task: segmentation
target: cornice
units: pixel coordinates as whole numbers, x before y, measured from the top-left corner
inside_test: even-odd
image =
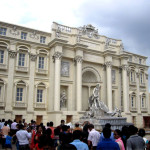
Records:
[[[129,61],[128,64],[133,65],[135,65],[139,67],[140,65],[140,67],[144,67],[149,68],[150,66],[142,64],[140,64],[132,62]]]
[[[54,39],[50,42],[49,42],[48,46],[51,47],[55,46],[56,45],[62,45],[62,46],[66,44],[68,41],[62,39],[56,38]]]
[[[5,23],[7,22],[1,22],[0,20],[0,25],[7,27],[13,28],[14,26],[18,28],[17,29],[24,31],[27,31],[32,32],[36,31],[36,33],[48,36],[51,36],[51,33],[47,32],[34,29],[25,27],[24,26],[20,26],[15,24]]]
[[[111,50],[107,50],[103,52],[104,57],[105,56],[112,55],[116,54],[116,52]]]
[[[75,49],[80,49],[84,50],[87,49],[88,46],[83,44],[77,43],[73,45]]]

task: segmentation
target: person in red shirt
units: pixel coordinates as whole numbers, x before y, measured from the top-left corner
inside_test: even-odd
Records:
[[[50,124],[50,128],[52,132],[51,135],[52,140],[54,137],[54,130],[55,128],[53,126],[53,122],[51,120]]]

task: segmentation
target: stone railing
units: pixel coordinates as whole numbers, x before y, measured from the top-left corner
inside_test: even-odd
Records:
[[[28,67],[20,66],[16,66],[16,70],[18,71],[27,72],[28,71]]]
[[[5,105],[5,103],[4,102],[0,102],[0,107],[4,107]]]
[[[2,69],[6,70],[7,69],[7,65],[3,64],[0,63],[0,69]]]
[[[58,24],[57,25],[58,30],[62,31],[63,32],[71,32],[71,28],[70,27]]]
[[[43,74],[47,74],[48,72],[48,70],[42,69],[38,69],[37,68],[36,73]]]
[[[15,102],[13,106],[19,108],[23,108],[27,107],[27,104],[22,102]]]
[[[134,81],[130,81],[130,85],[136,85],[136,82]]]
[[[147,112],[149,110],[146,108],[141,107],[141,112]]]
[[[34,103],[34,108],[42,108],[42,109],[46,108],[46,104],[44,103]]]
[[[136,112],[137,110],[137,108],[133,107],[132,108],[131,106],[130,111],[132,111]]]

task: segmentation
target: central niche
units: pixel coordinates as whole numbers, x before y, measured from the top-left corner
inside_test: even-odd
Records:
[[[82,110],[85,111],[88,109],[88,100],[92,93],[94,88],[95,88],[96,84],[99,83],[100,83],[100,76],[97,70],[91,67],[88,67],[83,69],[82,80]]]

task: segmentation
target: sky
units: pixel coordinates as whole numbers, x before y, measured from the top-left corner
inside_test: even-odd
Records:
[[[1,5],[0,14],[0,21],[6,22],[36,29],[48,32],[51,32],[51,28],[52,22],[56,22],[68,26],[75,27],[79,27],[84,25],[91,24],[99,29],[99,35],[105,35],[111,38],[122,39],[125,50],[135,53],[143,55],[148,57],[147,61],[147,65],[150,66],[150,5],[150,0],[12,0],[1,0],[0,5]],[[150,90],[150,68],[149,70],[149,92]]]

